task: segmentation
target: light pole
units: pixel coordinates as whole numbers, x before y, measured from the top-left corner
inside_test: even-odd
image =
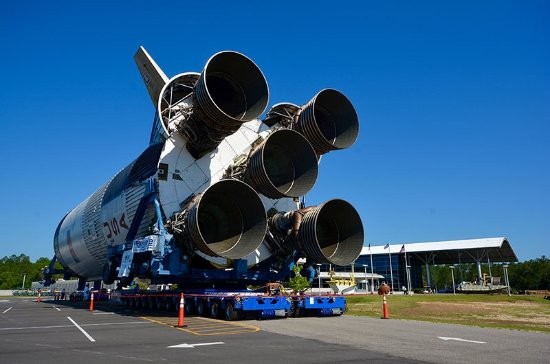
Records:
[[[407,287],[407,294],[411,295],[412,286],[411,281],[411,277],[410,270],[411,266],[406,263],[406,269]]]
[[[390,276],[391,280],[390,289],[390,294],[393,294],[393,272],[392,267],[391,252],[391,248],[389,243],[387,244],[388,250],[389,259],[390,271]]]
[[[509,297],[510,296],[511,296],[509,281],[508,273],[508,269],[509,265],[508,264],[504,264],[503,267],[505,279],[506,284]]]
[[[371,275],[371,294],[374,294],[374,267],[373,263],[372,252],[370,252],[370,257]],[[369,252],[370,250],[370,245],[369,247]]]
[[[23,277],[22,290],[23,290],[25,286],[25,282],[27,273],[23,273]]]
[[[456,268],[452,265],[450,266],[452,277],[452,281],[453,291],[453,295],[455,295],[456,294],[455,289],[455,285],[454,272],[454,268]]]
[[[368,264],[364,264],[362,265],[364,268],[364,275],[365,289],[365,293],[369,292],[368,291],[367,289],[368,285],[367,274],[367,270]]]
[[[321,289],[321,264],[319,263],[315,264],[318,266],[318,291],[320,295]]]

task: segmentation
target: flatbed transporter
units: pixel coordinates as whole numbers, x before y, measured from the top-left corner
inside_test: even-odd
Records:
[[[295,295],[281,292],[279,284],[269,284],[261,291],[251,291],[247,290],[239,291],[226,291],[214,289],[197,289],[189,291],[183,294],[185,314],[222,319],[232,321],[246,318],[265,319],[291,317],[314,316],[320,317],[342,315],[346,309],[346,300],[344,296],[331,294],[317,294],[311,293]],[[167,291],[152,291],[134,292],[130,290],[118,291],[111,294],[111,300],[127,307],[143,309],[178,312],[181,294]]]

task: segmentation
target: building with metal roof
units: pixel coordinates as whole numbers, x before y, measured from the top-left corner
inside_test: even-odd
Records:
[[[411,287],[424,287],[431,288],[430,266],[437,265],[476,264],[478,278],[483,276],[481,269],[481,264],[507,263],[518,262],[517,256],[507,238],[502,237],[487,238],[430,242],[406,243],[390,243],[385,245],[369,246],[364,247],[354,265],[355,271],[368,270],[372,274],[378,274],[384,276],[389,284],[395,287],[398,291],[402,285],[407,284],[410,291]],[[377,288],[371,286],[371,290]]]
[[[504,237],[490,238],[459,240],[432,242],[410,243],[394,243],[383,246],[362,247],[361,256],[372,254],[405,253],[414,255],[422,260],[429,261],[433,264],[449,264],[472,263],[489,260],[493,262],[517,262],[518,260],[507,238]]]

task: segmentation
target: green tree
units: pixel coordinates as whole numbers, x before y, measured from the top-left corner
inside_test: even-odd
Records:
[[[292,289],[294,292],[299,293],[305,291],[310,286],[308,281],[307,278],[301,275],[301,270],[300,266],[296,264],[293,268],[292,270],[294,274],[293,275],[285,285]]]
[[[24,288],[27,289],[31,287],[32,281],[38,281],[43,279],[42,274],[42,269],[48,265],[50,260],[47,258],[40,258],[34,263],[31,262],[29,256],[21,253],[18,257],[17,255],[6,256],[0,260],[0,289],[21,289],[23,284],[23,277],[25,277],[25,284]]]
[[[544,255],[540,258],[519,263],[510,264],[509,271],[510,286],[515,289],[520,291],[527,290],[550,290],[550,260]]]
[[[0,289],[8,289],[21,288],[24,274],[22,273],[28,274],[32,265],[28,256],[22,254],[18,256],[14,255],[4,257],[0,262]]]

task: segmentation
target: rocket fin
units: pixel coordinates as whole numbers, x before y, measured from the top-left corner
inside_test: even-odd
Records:
[[[134,57],[135,62],[138,68],[152,101],[155,108],[157,108],[160,93],[164,85],[168,83],[169,79],[162,70],[142,46],[141,45]]]

